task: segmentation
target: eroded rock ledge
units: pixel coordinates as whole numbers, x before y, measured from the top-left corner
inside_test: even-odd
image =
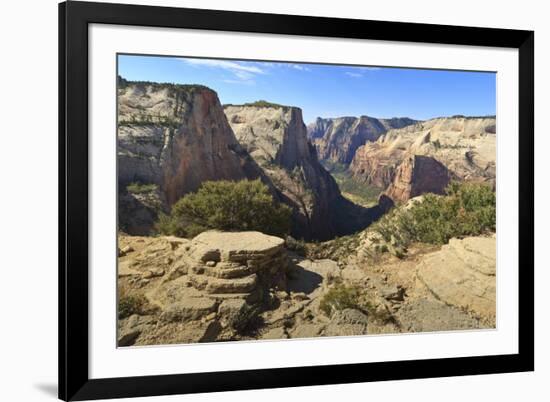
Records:
[[[303,258],[287,250],[283,239],[256,232],[228,232],[207,231],[191,240],[173,237],[140,237],[119,234],[119,260],[118,271],[119,303],[118,346],[227,341],[249,339],[276,339],[406,332],[456,330],[495,327],[496,280],[495,273],[496,239],[492,237],[478,237],[455,239],[441,248],[434,246],[411,247],[407,258],[401,259],[391,256],[377,263],[364,264],[356,251],[341,260]],[[321,303],[333,288],[341,285],[355,287],[362,293],[361,302],[354,308],[344,308],[327,313]],[[130,302],[135,304],[132,309],[127,307]]]

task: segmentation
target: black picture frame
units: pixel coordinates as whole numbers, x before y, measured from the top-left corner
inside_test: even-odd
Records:
[[[299,386],[527,371],[534,371],[534,32],[515,30],[298,16],[131,5],[71,1],[59,4],[59,398],[66,400],[82,400]],[[519,50],[519,261],[519,342],[517,354],[305,367],[99,379],[89,379],[88,322],[88,172],[88,25],[93,23],[124,25],[199,29],[204,30],[295,35],[514,48]]]

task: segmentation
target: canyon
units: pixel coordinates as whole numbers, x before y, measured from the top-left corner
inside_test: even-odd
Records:
[[[494,328],[496,321],[496,236],[490,223],[477,230],[424,243],[399,226],[424,217],[410,214],[418,205],[434,205],[449,198],[446,190],[450,183],[483,183],[493,190],[496,185],[496,118],[455,116],[421,121],[408,118],[340,117],[328,119],[318,118],[306,127],[300,107],[263,102],[222,105],[215,91],[205,86],[131,81],[118,77],[117,167],[118,171],[118,346],[318,337]],[[224,180],[234,182],[259,179],[266,187],[272,202],[290,207],[292,227],[288,236],[273,236],[257,230],[205,230],[196,235],[179,237],[158,232],[157,223],[182,198],[196,193],[205,182]],[[342,171],[351,187],[375,189],[376,199],[362,203],[343,190],[335,169]],[[472,211],[461,211],[461,220]]]
[[[142,235],[150,233],[160,213],[165,213],[182,196],[196,191],[203,182],[210,180],[245,180],[261,179],[270,189],[275,200],[291,206],[293,213],[293,235],[299,238],[326,240],[338,235],[344,235],[362,229],[385,212],[386,205],[364,208],[342,197],[337,184],[330,174],[319,162],[316,151],[307,138],[307,131],[299,108],[272,104],[262,105],[222,106],[215,92],[203,86],[162,84],[145,82],[130,82],[119,77],[117,154],[119,191],[119,224],[128,233]],[[151,191],[124,191],[134,183],[139,184],[139,189],[151,188]]]
[[[265,102],[259,102],[255,104],[241,105],[225,105],[224,110],[228,121],[238,141],[254,160],[260,166],[276,188],[283,194],[283,200],[293,208],[297,236],[305,238],[329,239],[335,236],[348,234],[365,227],[384,212],[384,206],[367,209],[354,204],[343,197],[334,179],[319,161],[315,149],[307,139],[307,130],[302,118],[302,111],[296,107],[278,105]]]
[[[494,188],[496,181],[496,119],[492,117],[471,117],[457,116],[446,118],[439,118],[417,123],[403,128],[390,130],[373,142],[368,142],[358,148],[352,161],[349,166],[349,171],[357,181],[389,191],[395,201],[403,202],[412,196],[420,195],[422,191],[419,187],[419,180],[424,183],[420,187],[425,187],[428,192],[442,193],[450,180],[486,183]],[[405,179],[402,173],[410,169],[411,160],[420,160],[419,156],[428,169],[413,171]],[[395,189],[405,187],[409,189],[397,191]]]
[[[380,119],[367,116],[361,116],[359,117],[342,117],[325,119],[318,117],[315,122],[308,125],[308,136],[312,142],[316,149],[320,159],[335,163],[350,164],[358,148],[366,143],[375,141],[383,134],[389,130],[401,128],[416,123],[414,119],[404,118]]]

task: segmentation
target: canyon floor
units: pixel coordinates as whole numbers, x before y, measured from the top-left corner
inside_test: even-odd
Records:
[[[495,327],[495,254],[496,240],[495,236],[454,239],[442,247],[420,244],[411,245],[405,259],[385,254],[374,260],[361,258],[361,244],[344,258],[326,259],[306,258],[288,249],[283,239],[256,232],[229,233],[208,231],[191,240],[173,237],[146,237],[119,235],[118,281],[119,297],[118,345],[122,346],[266,339],[276,339],[480,329]],[[353,296],[352,306],[346,303]]]

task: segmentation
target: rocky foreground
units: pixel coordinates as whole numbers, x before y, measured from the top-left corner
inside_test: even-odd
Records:
[[[283,239],[256,232],[229,232],[208,231],[191,240],[173,237],[142,237],[120,234],[118,276],[119,299],[118,346],[227,341],[249,339],[275,339],[470,329],[495,327],[496,274],[495,269],[496,237],[476,237],[457,239],[442,247],[418,245],[409,248],[408,256],[402,260],[387,254],[377,261],[364,261],[362,243],[345,259],[307,259],[288,250]],[[327,295],[342,287],[357,289],[358,304],[352,308],[326,308]]]

